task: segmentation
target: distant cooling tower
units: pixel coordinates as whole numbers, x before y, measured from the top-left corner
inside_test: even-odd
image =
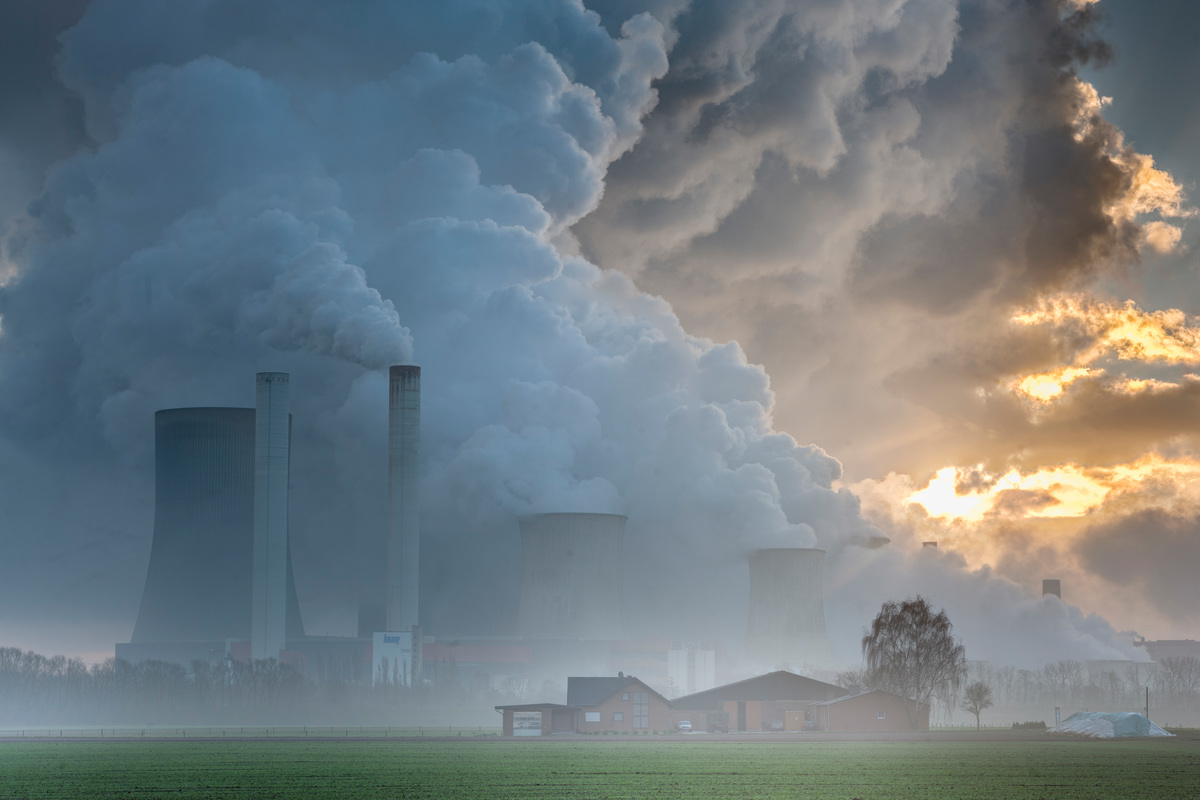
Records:
[[[251,635],[251,594],[254,520],[255,408],[182,408],[157,411],[155,415],[155,519],[151,554],[143,595],[131,642],[136,643],[219,642],[228,638],[249,639]],[[289,554],[286,569],[287,638],[304,636]]]
[[[419,625],[419,555],[420,549],[419,514],[420,390],[421,367],[404,365],[391,367],[389,378],[388,489],[388,531],[386,585],[386,623],[388,632],[411,630]]]
[[[1043,596],[1048,595],[1053,595],[1061,599],[1061,583],[1059,579],[1044,579],[1042,583],[1042,592]]]
[[[774,548],[755,550],[750,559],[750,596],[747,641],[748,654],[764,667],[774,667],[786,663],[795,666],[806,663],[820,663],[827,660],[829,652],[823,604],[822,572],[825,550],[801,548]]]
[[[627,518],[621,515],[589,513],[547,513],[520,518],[523,572],[517,623],[517,635],[529,639],[619,640],[623,638],[621,547]]]

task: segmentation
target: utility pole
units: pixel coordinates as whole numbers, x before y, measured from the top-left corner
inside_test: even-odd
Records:
[[[1147,684],[1146,689],[1145,711],[1145,715],[1149,720],[1149,688]]]

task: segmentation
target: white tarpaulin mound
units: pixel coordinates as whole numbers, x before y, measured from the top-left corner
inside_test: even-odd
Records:
[[[1174,736],[1141,714],[1132,712],[1116,713],[1088,712],[1077,712],[1069,717],[1059,725],[1048,730],[1047,734],[1067,734],[1087,736],[1097,738],[1115,738],[1149,736]]]

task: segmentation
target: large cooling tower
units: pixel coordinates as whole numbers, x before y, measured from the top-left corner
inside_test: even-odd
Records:
[[[621,515],[589,513],[549,513],[522,517],[520,521],[523,567],[523,575],[517,622],[517,635],[531,639],[571,639],[614,640],[623,639],[621,545],[627,518]]]
[[[155,415],[155,518],[151,554],[143,596],[131,641],[135,643],[211,642],[251,637],[251,582],[253,546],[255,475],[255,408],[182,408],[157,411]],[[286,568],[287,636],[292,639],[304,636],[289,555]]]
[[[419,625],[418,593],[419,589],[419,462],[420,440],[420,366],[391,366],[389,378],[388,489],[388,527],[386,589],[386,623],[388,632],[410,630]]]
[[[774,548],[753,551],[750,561],[750,596],[747,635],[747,650],[750,657],[761,662],[763,667],[776,667],[786,663],[793,666],[825,662],[829,653],[823,604],[822,574],[825,550],[804,548]]]
[[[278,658],[286,644],[286,616],[288,557],[288,520],[290,453],[290,376],[285,373],[258,373],[255,436],[254,511],[252,593],[251,654],[254,659]]]

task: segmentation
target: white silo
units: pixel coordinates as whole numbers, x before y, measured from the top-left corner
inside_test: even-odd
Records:
[[[546,640],[618,640],[623,638],[621,547],[627,519],[624,515],[592,513],[545,513],[520,518],[523,571],[516,634],[527,639]]]
[[[251,614],[251,657],[255,659],[277,658],[285,647],[287,631],[288,509],[290,446],[290,376],[285,373],[266,372],[257,374],[254,464],[254,511]]]
[[[748,655],[766,667],[820,663],[828,661],[829,651],[823,603],[823,572],[824,550],[812,548],[771,548],[753,551],[749,562],[750,584],[747,642]]]
[[[419,610],[418,606],[420,537],[419,522],[420,386],[421,367],[412,365],[399,365],[390,367],[389,383],[388,474],[388,527],[386,577],[386,624],[388,632],[411,631],[419,627]]]

